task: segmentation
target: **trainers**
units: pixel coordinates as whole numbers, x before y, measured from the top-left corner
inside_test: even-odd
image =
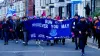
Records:
[[[84,56],[85,54],[83,52],[81,56]]]
[[[37,42],[36,40],[36,44],[39,44]]]
[[[40,41],[38,41],[38,44],[40,44]]]
[[[25,42],[22,43],[25,44]]]
[[[16,45],[18,42],[19,41],[16,41]]]

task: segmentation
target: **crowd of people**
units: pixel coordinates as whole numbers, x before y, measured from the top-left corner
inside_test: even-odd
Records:
[[[75,50],[82,49],[82,54],[83,56],[85,52],[84,51],[85,46],[87,45],[87,41],[88,37],[92,38],[93,36],[93,41],[94,39],[97,43],[98,41],[98,48],[100,48],[100,16],[94,17],[95,18],[90,17],[90,16],[86,18],[84,17],[80,17],[77,15],[75,15],[73,19],[71,28],[72,30],[73,37],[72,38],[72,42],[75,42],[75,46],[76,46]]]
[[[95,18],[90,17],[90,16],[86,18],[84,17],[80,17],[80,16],[76,14],[74,17],[75,18],[69,19],[64,18],[66,17],[62,17],[61,19],[59,18],[61,17],[57,16],[53,19],[55,20],[72,20],[71,28],[72,36],[72,42],[75,42],[75,46],[77,48],[75,48],[76,50],[81,49],[82,49],[82,55],[84,55],[84,49],[86,44],[87,46],[87,38],[90,37],[90,39],[93,35],[94,40],[98,42],[98,48],[100,48],[100,16],[94,17]],[[13,16],[11,16],[7,18],[3,18],[3,20],[0,20],[0,39],[3,40],[4,40],[4,45],[8,45],[8,41],[11,40],[15,40],[17,44],[19,39],[23,40],[23,44],[27,45],[28,43],[28,37],[26,41],[24,38],[25,34],[23,34],[27,31],[24,29],[24,25],[23,22],[30,19],[41,19],[44,17],[40,16],[42,17],[38,17],[34,16],[34,18],[29,18],[25,17],[25,16],[21,18],[17,17],[16,16],[16,20]],[[51,44],[52,45],[57,44],[59,40],[60,41],[61,41],[64,46],[65,44],[65,38],[61,39],[55,39],[54,42],[49,40],[48,39],[47,44],[48,46],[50,42]],[[50,14],[46,19],[51,19],[51,18]],[[38,41],[40,40],[35,40]]]

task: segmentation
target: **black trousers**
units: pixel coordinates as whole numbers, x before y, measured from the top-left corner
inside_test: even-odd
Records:
[[[79,46],[82,50],[82,53],[84,53],[84,51],[86,43],[86,36],[82,36],[80,37],[79,38]]]
[[[98,46],[100,49],[100,33],[95,34],[97,35],[98,42]]]
[[[75,35],[74,38],[76,49],[78,49],[79,41],[78,43],[79,40],[77,35]]]
[[[4,39],[4,43],[8,42],[9,38],[8,36],[8,32],[4,31],[3,33]]]

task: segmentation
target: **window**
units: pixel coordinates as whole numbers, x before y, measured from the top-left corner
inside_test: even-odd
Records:
[[[59,0],[59,2],[64,2],[64,0]]]
[[[46,0],[46,4],[49,4],[50,2],[50,0]]]
[[[55,3],[55,0],[51,0],[51,3]]]

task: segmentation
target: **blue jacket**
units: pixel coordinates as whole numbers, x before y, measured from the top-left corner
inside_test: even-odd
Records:
[[[96,33],[100,33],[100,20],[99,22],[95,24],[96,28]]]

